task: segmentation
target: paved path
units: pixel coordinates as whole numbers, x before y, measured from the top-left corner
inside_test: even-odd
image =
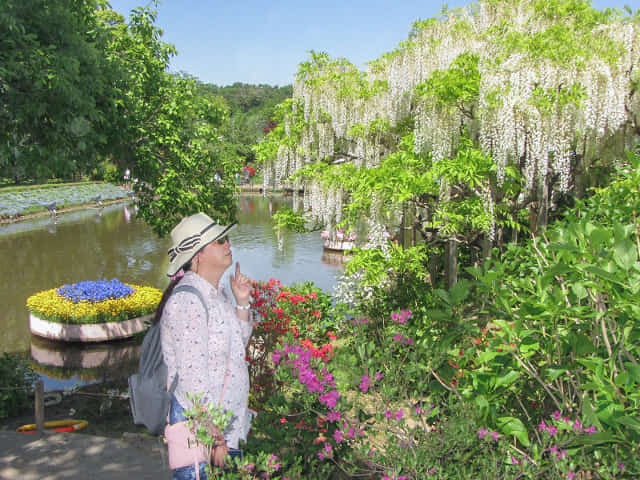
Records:
[[[123,480],[131,478],[169,480],[172,475],[167,463],[166,448],[158,438],[147,437],[134,434],[124,436],[120,439],[95,436],[78,433],[40,433],[26,434],[9,431],[0,431],[0,480],[58,480],[62,479]]]

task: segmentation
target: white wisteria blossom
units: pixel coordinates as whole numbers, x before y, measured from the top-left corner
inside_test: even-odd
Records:
[[[476,5],[444,14],[438,18],[416,23],[408,39],[395,50],[370,63],[364,73],[344,59],[332,59],[324,54],[313,54],[312,60],[302,65],[294,89],[294,107],[285,122],[286,141],[264,171],[264,188],[276,186],[306,165],[345,158],[360,168],[376,167],[394,148],[392,130],[400,125],[413,125],[415,152],[430,152],[435,162],[455,156],[464,135],[495,161],[498,184],[504,182],[506,168],[513,165],[524,177],[524,192],[515,200],[524,206],[531,202],[545,203],[572,189],[575,175],[596,160],[615,156],[637,139],[640,114],[640,77],[640,29],[638,19],[615,13],[594,15],[586,27],[581,22],[581,12],[542,10],[534,0],[480,0]],[[477,59],[478,90],[465,99],[444,100],[436,93],[418,94],[418,89],[454,67],[456,61],[466,55]],[[304,207],[321,223],[331,228],[341,221],[347,193],[334,185],[312,182],[305,184]],[[495,200],[487,188],[482,195],[488,213],[494,215]],[[303,115],[296,117],[299,104]],[[561,27],[562,37],[554,36]]]

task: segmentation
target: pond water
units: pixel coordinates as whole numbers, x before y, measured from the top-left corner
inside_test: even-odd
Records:
[[[158,238],[142,220],[137,218],[134,206],[120,203],[100,209],[92,208],[58,216],[56,220],[47,216],[12,224],[0,226],[0,271],[4,280],[4,288],[0,290],[0,304],[3,308],[0,318],[0,351],[30,355],[33,365],[42,377],[47,390],[123,377],[136,369],[140,346],[133,341],[113,342],[93,345],[52,342],[30,335],[25,301],[29,296],[39,291],[84,280],[118,279],[126,283],[151,285],[163,290],[168,283],[166,273],[170,240]],[[234,260],[240,263],[241,270],[255,280],[279,279],[283,284],[311,281],[324,290],[331,291],[340,273],[341,257],[323,251],[322,240],[318,232],[305,234],[285,232],[279,240],[272,230],[271,216],[282,205],[293,206],[291,197],[274,196],[267,198],[247,195],[239,198],[238,226],[230,235]],[[232,267],[222,280],[227,281]]]

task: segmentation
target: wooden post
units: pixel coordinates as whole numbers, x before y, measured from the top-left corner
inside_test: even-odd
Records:
[[[35,382],[35,419],[36,427],[37,431],[42,432],[44,431],[44,388],[42,379]]]

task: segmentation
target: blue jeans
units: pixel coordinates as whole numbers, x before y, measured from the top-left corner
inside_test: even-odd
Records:
[[[171,425],[187,420],[187,418],[184,414],[184,408],[180,405],[175,396],[172,396],[169,419]],[[196,480],[195,465],[173,469],[173,480]],[[238,458],[242,460],[243,453],[242,450],[229,448],[229,455],[231,459]],[[207,478],[205,471],[207,463],[202,461],[199,465],[200,480],[206,480]]]

